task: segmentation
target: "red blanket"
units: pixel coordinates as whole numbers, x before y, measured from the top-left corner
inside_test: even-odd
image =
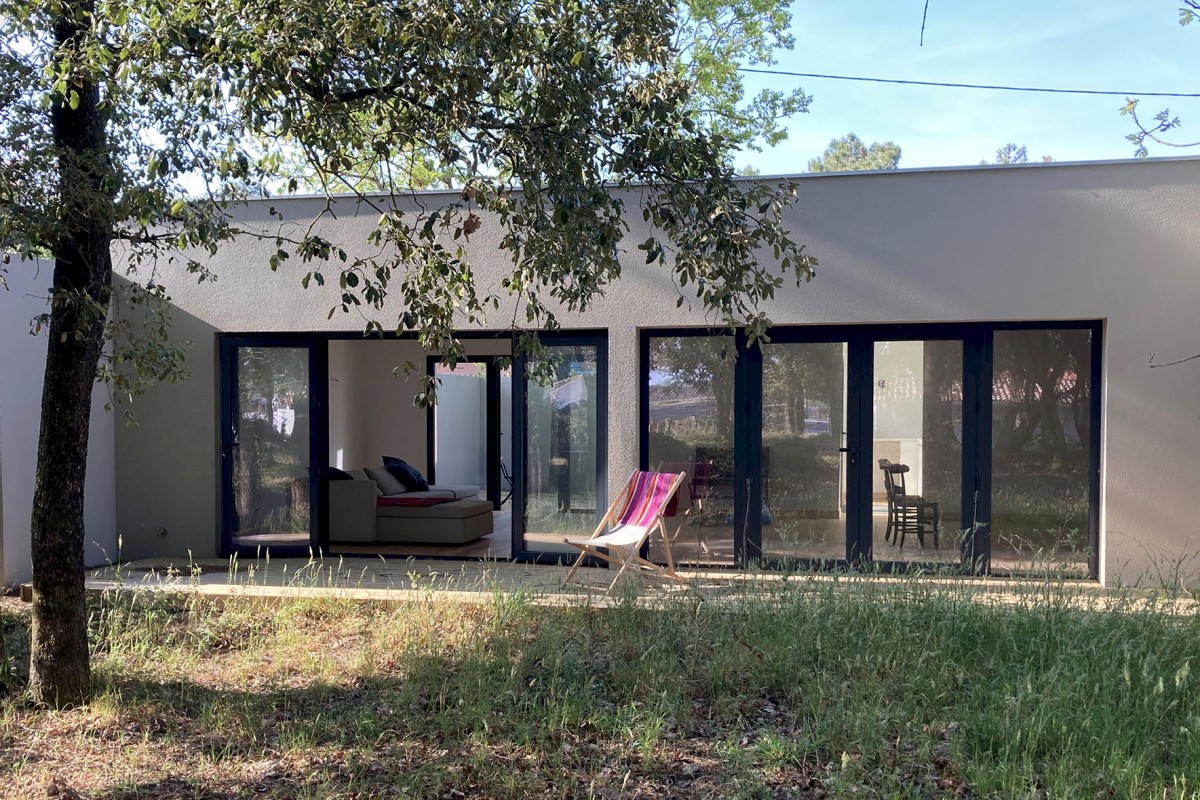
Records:
[[[377,506],[423,507],[427,507],[447,502],[451,502],[455,498],[431,498],[427,497],[417,498],[395,497],[377,497]]]

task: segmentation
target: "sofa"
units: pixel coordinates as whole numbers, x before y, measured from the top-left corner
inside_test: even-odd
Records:
[[[479,495],[479,486],[431,485],[428,491],[411,491],[383,466],[345,471],[350,479],[330,480],[328,484],[329,514],[329,540],[334,543],[405,543],[455,545],[471,542],[493,532],[493,504]]]

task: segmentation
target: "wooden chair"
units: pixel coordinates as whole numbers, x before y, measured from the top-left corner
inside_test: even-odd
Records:
[[[891,462],[887,459],[878,459],[879,466],[883,473],[888,506],[888,517],[884,540],[896,545],[897,534],[899,538],[899,547],[903,547],[907,532],[912,532],[917,535],[920,546],[924,548],[926,527],[932,533],[935,549],[939,547],[940,512],[938,503],[924,500],[920,495],[909,494],[906,489],[905,476],[910,470],[908,465]]]
[[[513,492],[514,484],[513,477],[503,458],[500,458],[500,471],[502,479],[507,486],[506,492],[500,502],[501,507],[510,500]]]
[[[580,554],[562,583],[563,587],[571,580],[588,555],[620,567],[604,595],[608,595],[627,568],[634,567],[641,571],[685,583],[676,573],[670,548],[670,538],[664,520],[673,498],[686,477],[684,472],[676,473],[635,471],[604,516],[591,537],[563,537],[563,542],[581,550]],[[666,568],[641,557],[641,549],[655,532],[660,536],[667,562]]]

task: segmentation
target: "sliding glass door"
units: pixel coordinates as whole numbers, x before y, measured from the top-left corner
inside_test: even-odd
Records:
[[[604,335],[580,334],[541,334],[542,351],[535,357],[519,356],[514,363],[513,386],[514,428],[513,555],[518,558],[541,561],[571,560],[578,550],[562,542],[565,536],[586,536],[592,533],[600,515],[606,510],[607,423],[607,343]]]
[[[733,565],[735,561],[735,423],[734,410],[736,349],[734,336],[703,334],[651,337],[648,349],[648,467],[655,470],[687,473],[687,479],[681,490],[675,522],[679,529],[672,546],[674,558],[681,562],[705,565]],[[651,559],[666,561],[657,539],[648,554]]]
[[[702,330],[647,331],[643,335],[643,467],[688,471],[674,553],[678,561],[704,566],[764,564],[808,565],[866,563],[885,569],[919,568],[970,572],[1052,570],[1061,575],[1095,575],[1099,493],[1099,324],[980,323],[841,327],[776,328],[770,342],[750,347],[743,337]]]
[[[1069,575],[1087,574],[1097,555],[1092,534],[1095,498],[1099,489],[1095,453],[1099,446],[1098,403],[1095,331],[1086,328],[1064,329],[999,329],[994,336],[991,460],[991,560],[993,569],[1020,571],[1049,571]]]
[[[316,544],[318,499],[314,465],[320,463],[320,438],[313,435],[319,402],[314,392],[316,375],[322,368],[317,346],[303,341],[290,342],[272,337],[224,338],[221,343],[221,425],[222,551],[304,551]]]
[[[871,494],[872,513],[871,552],[874,560],[957,564],[963,559],[960,543],[963,461],[962,432],[964,344],[961,340],[912,339],[873,342],[871,448],[873,471]]]
[[[848,524],[847,382],[849,347],[845,342],[781,342],[762,345],[762,412],[760,461],[762,498],[758,518],[763,559],[802,559],[814,561],[839,561],[847,558]]]

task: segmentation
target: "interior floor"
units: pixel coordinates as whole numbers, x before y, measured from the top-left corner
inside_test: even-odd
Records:
[[[763,553],[769,558],[794,558],[816,561],[844,560],[846,556],[845,532],[846,522],[843,516],[827,519],[778,520],[776,524],[764,524],[762,528]],[[886,541],[887,511],[885,506],[874,506],[873,511],[873,555],[876,561],[899,562],[952,566],[960,564],[962,560],[957,520],[944,520],[936,547],[930,534],[926,532],[924,545],[912,532],[893,542]],[[703,566],[734,566],[733,526],[729,525],[692,525],[685,516],[668,519],[672,556],[677,564]],[[1067,576],[1086,575],[1088,568],[1086,553],[1035,553],[1000,542],[992,542],[991,568],[994,573],[1040,573],[1050,570]],[[666,554],[660,543],[653,542],[649,554],[651,559],[661,563],[666,562]]]
[[[272,546],[307,546],[310,541],[310,535],[308,531],[293,533],[273,533],[244,535],[234,537],[234,545],[243,547]]]

